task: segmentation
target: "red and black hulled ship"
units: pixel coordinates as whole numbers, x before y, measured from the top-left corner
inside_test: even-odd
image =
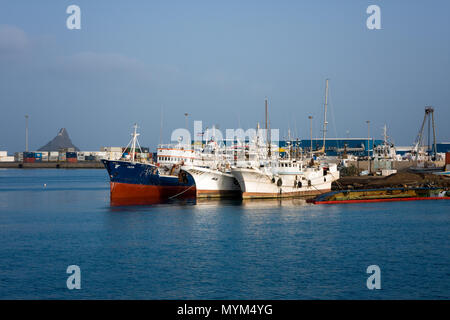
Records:
[[[196,192],[194,180],[188,175],[184,175],[181,173],[177,175],[169,175],[161,173],[159,167],[152,163],[136,161],[135,153],[136,145],[139,145],[137,138],[137,127],[135,124],[131,142],[131,154],[128,159],[114,160],[102,160],[110,178],[110,197],[112,204],[122,205],[133,204],[148,204],[160,202],[176,197],[194,197]]]

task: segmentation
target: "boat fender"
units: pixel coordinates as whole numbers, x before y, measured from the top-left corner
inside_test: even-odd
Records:
[[[275,179],[274,176],[271,180],[272,183],[275,183]]]
[[[297,182],[297,187],[300,188],[302,187],[302,182],[300,181]]]
[[[280,187],[282,186],[282,181],[280,177],[277,182],[277,186]]]
[[[311,180],[308,180],[308,186],[311,187]]]

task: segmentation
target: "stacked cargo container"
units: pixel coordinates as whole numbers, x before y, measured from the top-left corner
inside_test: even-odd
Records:
[[[49,152],[45,151],[42,151],[41,153],[42,157],[41,155],[42,162],[48,162],[49,158]]]
[[[12,156],[8,156],[8,155],[7,151],[0,151],[0,162],[12,162],[14,161],[14,157]]]
[[[66,161],[66,153],[59,153],[58,160],[59,161]]]
[[[77,161],[85,161],[85,153],[83,152],[77,152]]]
[[[36,152],[34,153],[35,157],[35,162],[42,162],[42,152]]]
[[[77,153],[75,152],[66,152],[66,160],[67,162],[71,162],[72,163],[77,162]]]
[[[116,160],[121,158],[124,151],[129,151],[124,154],[130,154],[130,148],[126,149],[121,147],[102,147],[100,151],[81,151],[77,152],[68,150],[73,150],[73,148],[60,149],[59,151],[45,151],[23,152],[16,152],[14,157],[10,157],[11,161],[31,163],[32,162],[72,162],[95,161],[99,161],[103,159],[107,159]],[[142,148],[142,153],[140,148],[136,150],[136,159],[143,159],[148,160],[151,158],[152,154],[148,152],[148,148]],[[0,152],[0,159],[7,153],[5,152]]]
[[[95,160],[98,161],[103,160],[101,159],[106,159],[107,157],[107,153],[105,152],[95,152],[95,154],[92,154],[95,156]]]
[[[52,162],[54,162],[58,161],[59,156],[59,152],[51,151],[50,153],[49,151],[49,156],[48,160]]]
[[[24,152],[23,155],[23,162],[26,163],[34,163],[35,161],[35,156],[34,152]]]
[[[23,152],[16,152],[14,155],[14,161],[19,162],[23,162]]]

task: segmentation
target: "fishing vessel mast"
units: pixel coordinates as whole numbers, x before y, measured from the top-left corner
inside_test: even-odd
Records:
[[[135,162],[135,151],[137,139],[137,137],[139,134],[137,132],[137,125],[135,122],[134,127],[134,131],[132,135],[132,146],[131,161],[134,162]]]
[[[328,97],[328,85],[329,79],[326,79],[325,98],[324,109],[324,113],[323,132],[323,144],[321,149],[316,152],[319,154],[325,154],[326,141],[327,123],[328,125],[327,119],[327,115]]]
[[[140,135],[137,131],[138,125],[135,123],[133,127],[134,129],[133,133],[131,134],[132,138],[126,147],[124,152],[123,153],[124,153],[128,150],[129,146],[131,150],[130,160],[134,163],[135,161],[136,151],[136,147],[137,145],[139,149],[142,154],[142,149],[140,145],[137,137]],[[122,155],[123,158],[123,154]]]
[[[271,145],[268,122],[268,100],[266,96],[265,101],[265,123],[266,137],[266,141],[268,148],[268,156],[270,159],[271,155]]]
[[[329,79],[326,79],[325,99],[324,108],[324,114],[323,133],[323,141],[322,152],[325,153],[326,141],[327,123],[328,125],[327,118],[327,114],[328,96],[328,83]]]

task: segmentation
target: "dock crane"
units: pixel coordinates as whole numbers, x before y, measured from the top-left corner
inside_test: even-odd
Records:
[[[430,106],[426,106],[425,111],[424,118],[420,130],[417,137],[412,150],[415,155],[415,160],[418,161],[418,156],[422,146],[422,142],[424,134],[423,135],[425,126],[428,118],[428,148],[427,152],[429,157],[430,155],[432,161],[436,160],[436,155],[437,151],[436,144],[436,137],[434,117],[434,109]],[[433,144],[430,150],[431,126],[433,131]]]

